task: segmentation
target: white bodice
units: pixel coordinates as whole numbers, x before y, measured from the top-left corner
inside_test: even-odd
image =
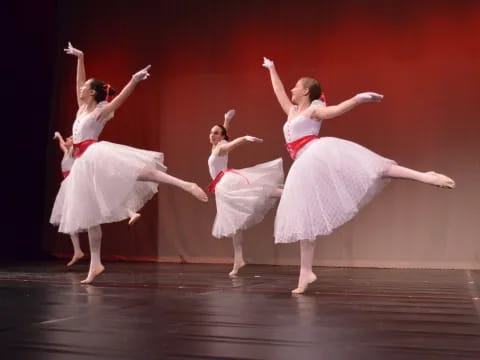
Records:
[[[219,156],[212,153],[208,159],[209,172],[212,179],[214,179],[220,172],[225,170],[227,169],[228,159],[228,154],[223,156]],[[217,146],[220,145],[228,143],[226,140],[223,140],[219,142]]]
[[[76,144],[86,140],[97,140],[105,125],[107,121],[114,117],[114,113],[110,114],[107,118],[102,120],[101,122],[97,121],[99,114],[100,116],[101,109],[108,103],[105,101],[101,101],[103,102],[98,103],[95,109],[89,113],[85,113],[86,105],[83,105],[78,109],[77,114],[75,121],[73,125],[73,142]]]
[[[300,113],[297,113],[297,107],[296,105],[291,108],[288,118],[283,127],[284,135],[286,142],[289,143],[296,140],[309,135],[313,135],[318,136],[320,131],[322,120],[319,121],[311,118],[312,113],[317,106],[326,106],[323,102],[319,100],[314,100],[307,109]]]
[[[61,168],[62,172],[66,171],[70,171],[72,167],[75,160],[73,156],[72,151],[67,151],[69,152],[64,153],[63,160],[62,158],[61,164]]]

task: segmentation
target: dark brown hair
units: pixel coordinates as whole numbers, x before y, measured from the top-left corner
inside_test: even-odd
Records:
[[[311,102],[320,98],[322,94],[322,90],[320,85],[318,81],[316,79],[309,77],[302,77],[301,79],[303,86],[309,90],[309,96],[310,102]]]
[[[95,101],[98,103],[107,99],[107,94],[109,98],[110,97],[111,97],[116,93],[115,89],[101,80],[95,78],[91,78],[90,88],[96,92],[94,96]],[[108,90],[108,95],[107,92],[107,88]]]
[[[214,125],[217,126],[221,129],[221,135],[224,136],[225,140],[227,140],[228,142],[229,138],[227,133],[227,129],[222,125],[218,124]]]

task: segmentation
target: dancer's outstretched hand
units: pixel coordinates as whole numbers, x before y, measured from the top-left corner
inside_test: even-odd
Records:
[[[81,50],[77,49],[72,46],[71,42],[68,42],[68,47],[65,49],[64,50],[66,54],[73,55],[77,57],[83,56],[83,52]]]
[[[151,65],[148,65],[143,69],[132,75],[132,80],[138,83],[139,82],[143,80],[146,80],[150,75],[148,71],[151,67]]]
[[[373,92],[365,92],[355,95],[355,100],[359,103],[374,102],[378,102],[382,100],[384,96],[380,94]]]
[[[54,133],[53,140],[55,140],[59,138],[60,138],[60,134],[58,131]]]
[[[252,136],[247,136],[249,135],[245,136],[245,140],[251,142],[263,143],[264,141],[265,140]]]
[[[264,61],[262,65],[264,67],[268,69],[274,68],[274,62],[271,60],[265,57],[264,56]]]
[[[230,120],[235,116],[236,112],[234,109],[230,109],[227,113],[224,114],[224,119],[226,120]]]

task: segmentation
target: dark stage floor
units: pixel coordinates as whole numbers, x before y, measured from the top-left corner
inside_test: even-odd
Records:
[[[480,359],[480,272],[452,270],[400,270],[380,269],[316,268],[318,280],[305,295],[292,296],[288,291],[296,285],[298,267],[247,266],[240,277],[232,280],[226,276],[231,267],[224,265],[196,265],[129,263],[106,263],[107,271],[99,277],[95,285],[81,285],[77,283],[85,276],[88,264],[84,262],[68,272],[60,262],[47,262],[4,266],[0,268],[0,359],[292,359],[296,360],[311,359]]]

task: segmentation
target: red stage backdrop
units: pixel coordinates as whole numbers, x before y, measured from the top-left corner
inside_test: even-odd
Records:
[[[454,177],[459,187],[452,192],[410,182],[394,181],[352,221],[330,236],[318,240],[316,264],[364,266],[480,268],[480,191],[479,141],[480,87],[480,2],[451,0],[411,1],[257,1],[86,1],[58,3],[58,55],[56,63],[56,91],[53,97],[54,115],[51,128],[69,136],[76,111],[75,90],[75,58],[63,54],[62,49],[70,41],[85,52],[87,76],[103,78],[120,90],[134,72],[151,63],[151,78],[140,84],[100,137],[105,140],[164,152],[170,174],[205,185],[209,182],[207,160],[210,150],[208,135],[211,125],[223,122],[223,113],[230,108],[238,109],[231,130],[233,137],[249,134],[264,138],[266,143],[248,145],[231,154],[230,166],[240,168],[283,156],[286,173],[291,163],[284,149],[282,126],[286,118],[273,95],[267,71],[261,67],[263,55],[273,59],[287,89],[291,88],[299,77],[309,75],[320,80],[331,105],[362,91],[376,91],[385,94],[383,103],[364,105],[339,118],[323,122],[321,134],[352,140],[403,165],[421,170],[436,170]],[[202,262],[225,262],[232,256],[230,239],[212,239],[211,230],[215,214],[214,198],[207,204],[200,203],[176,188],[160,186],[158,195],[142,211],[142,220],[131,228],[124,222],[104,226],[103,255],[107,257]],[[298,245],[273,245],[273,211],[263,223],[246,232],[246,261],[270,264],[297,264]],[[53,142],[48,152],[50,173],[48,207],[52,206],[60,181],[60,153]],[[43,245],[52,253],[69,253],[70,240],[48,224]]]

